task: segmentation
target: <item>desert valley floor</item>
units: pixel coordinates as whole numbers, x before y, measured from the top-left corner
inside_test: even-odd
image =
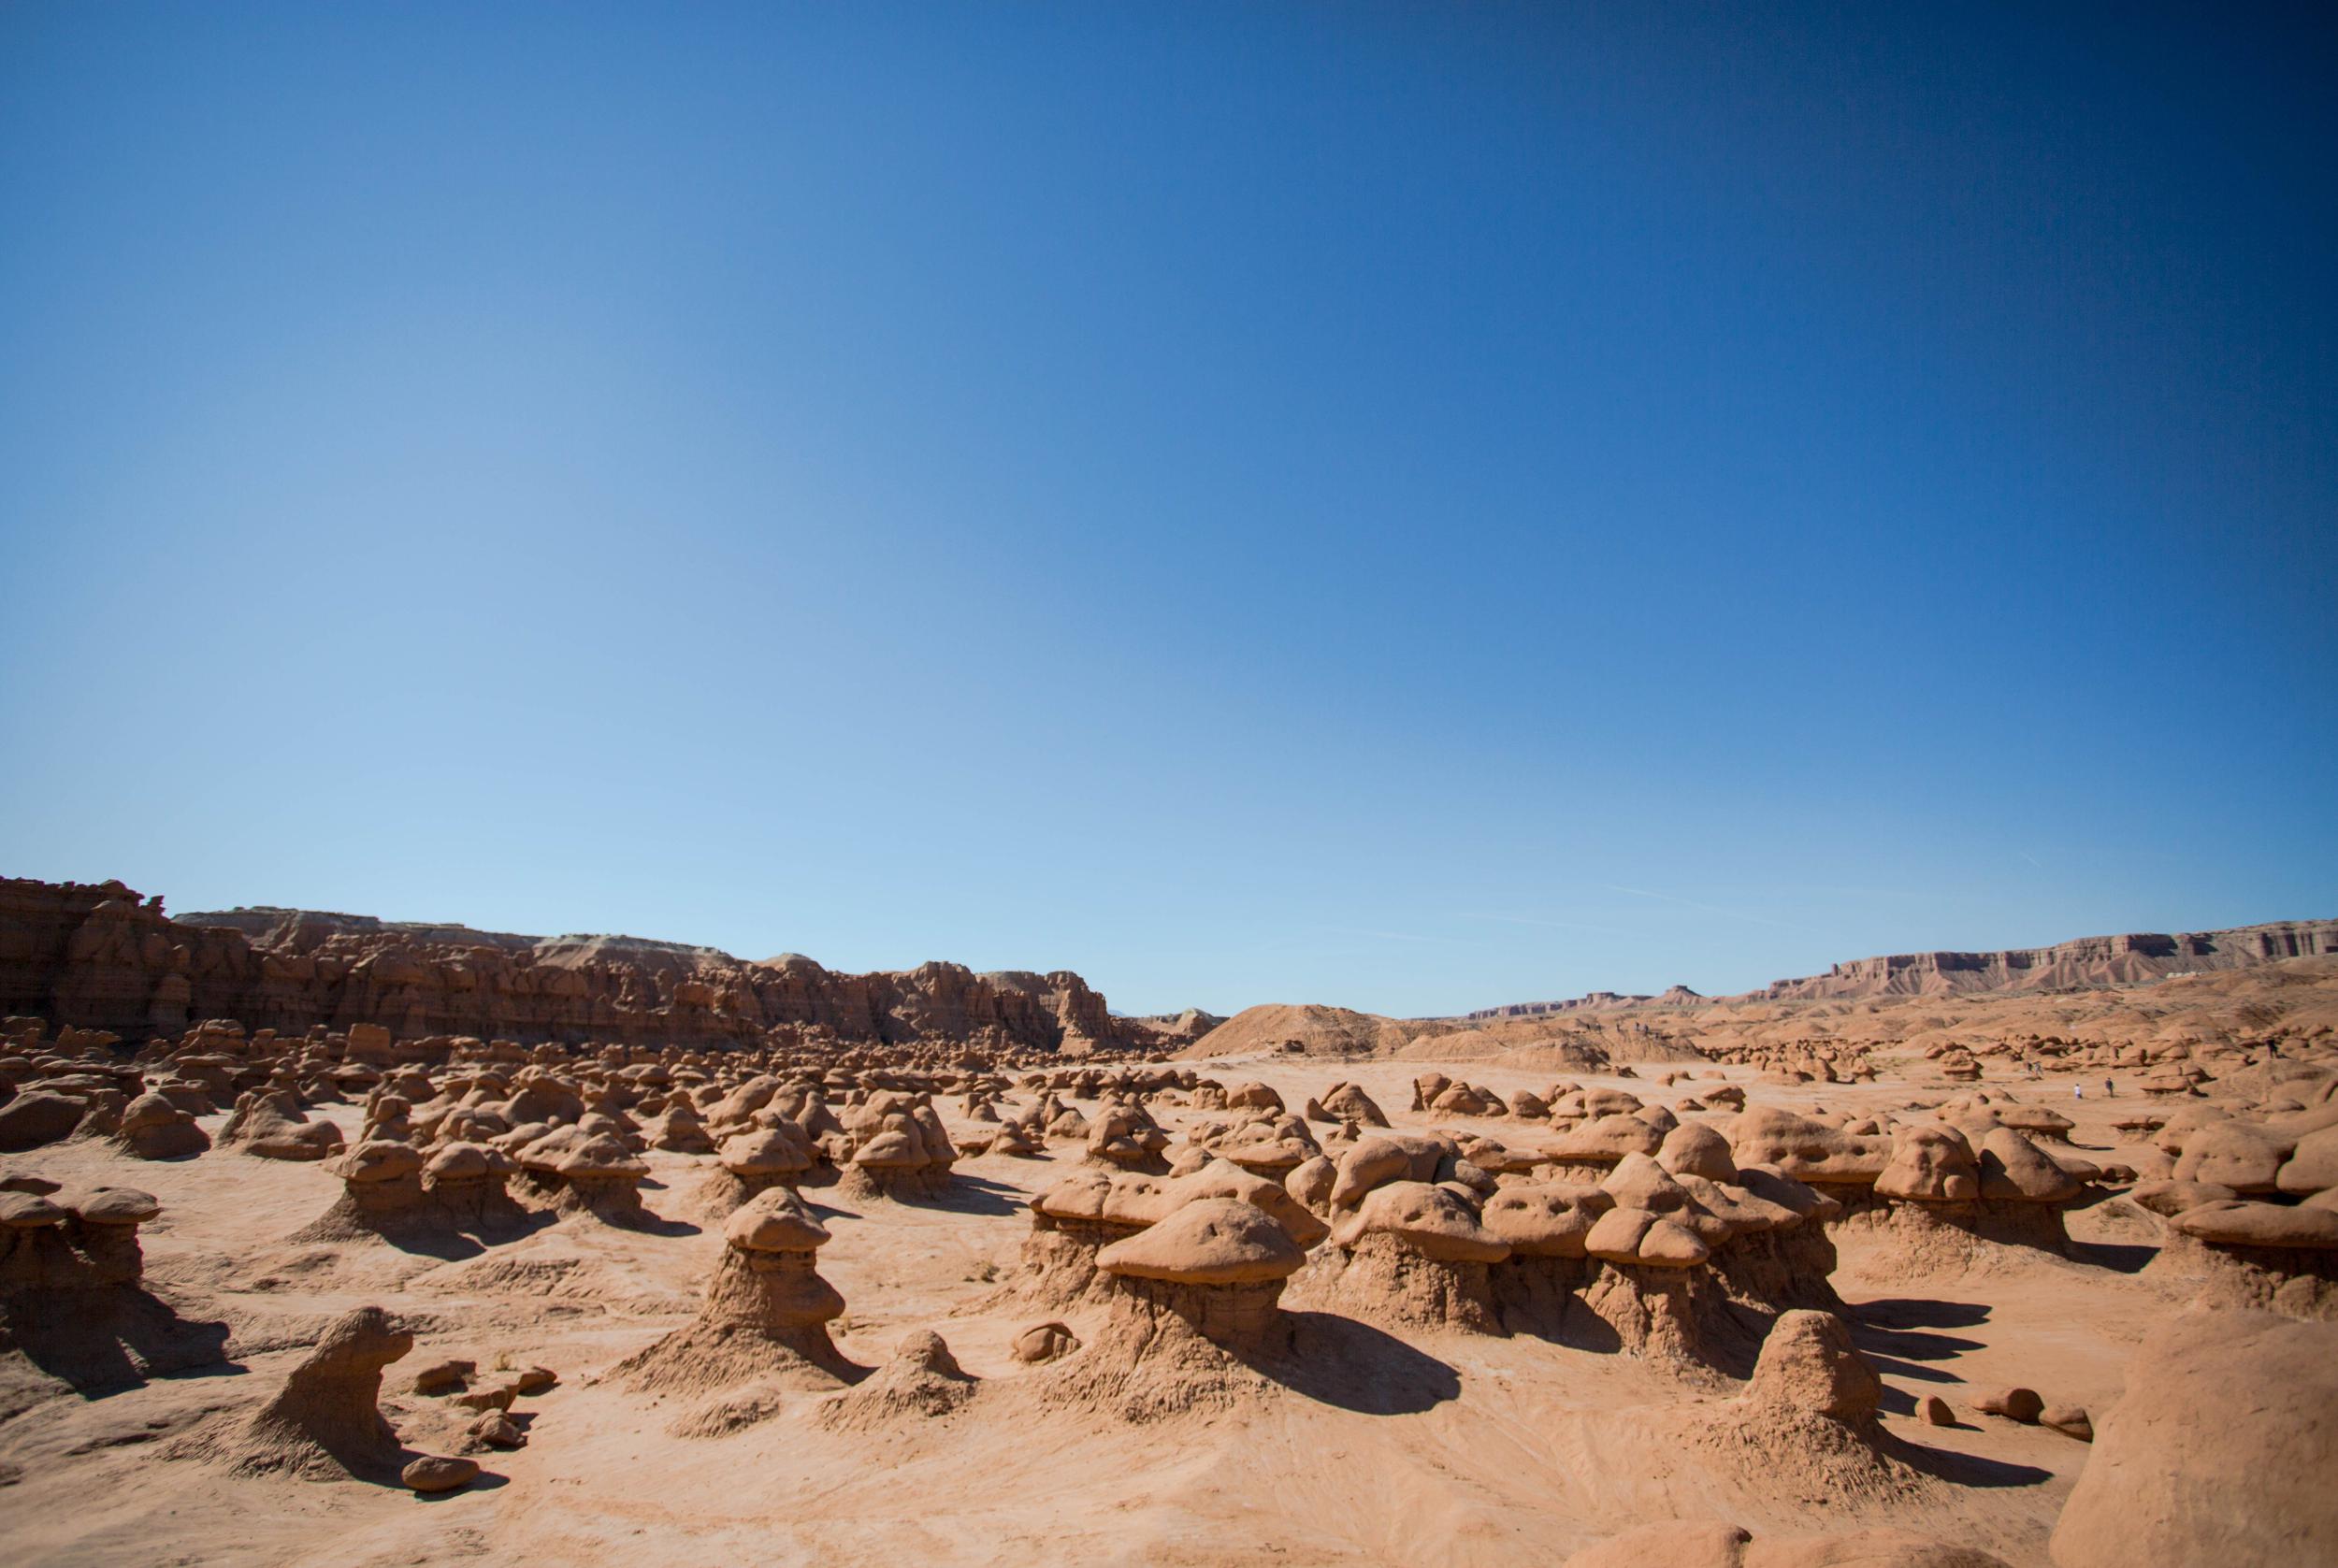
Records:
[[[985,1066],[725,1067],[723,1053],[506,1047],[506,1058],[353,1062],[342,1037],[273,1043],[215,1027],[140,1053],[147,1091],[76,1132],[6,1157],[7,1346],[0,1363],[0,1554],[28,1563],[2140,1563],[2186,1528],[2186,1488],[2218,1489],[2310,1555],[2337,1506],[2293,1477],[2332,1452],[2331,1202],[2296,1190],[2331,1154],[2338,959],[2092,994],[1803,1007],[1791,1024],[1707,1021],[1738,1060],[1701,1059],[1674,1024],[1656,1060],[1631,1061],[1628,1028],[1592,1060],[1585,1023],[1509,1023],[1390,1057],[1293,1039],[1230,1056]],[[95,1059],[19,1025],[0,1135],[104,1075]],[[2233,1439],[2178,1480],[2165,1414],[2130,1405],[2141,1355],[2175,1369],[2155,1388]],[[400,1468],[435,1454],[454,1490],[400,1484]],[[2086,1014],[2129,1038],[2037,1038]],[[2100,1491],[2063,1519],[2091,1460]]]

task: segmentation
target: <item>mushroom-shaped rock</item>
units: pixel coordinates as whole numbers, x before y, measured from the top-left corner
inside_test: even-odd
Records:
[[[650,1170],[615,1134],[599,1131],[570,1144],[550,1160],[551,1172],[557,1182],[553,1196],[553,1209],[567,1215],[587,1214],[621,1225],[633,1223],[642,1213],[639,1186]],[[527,1151],[541,1158],[541,1143]],[[526,1165],[529,1154],[522,1154],[521,1162]]]
[[[1333,1240],[1343,1247],[1352,1247],[1368,1235],[1388,1236],[1422,1257],[1443,1262],[1492,1263],[1508,1256],[1508,1245],[1483,1226],[1467,1203],[1446,1187],[1416,1181],[1395,1181],[1371,1190],[1354,1214],[1341,1220],[1333,1232]]]
[[[686,1100],[669,1105],[649,1118],[643,1127],[642,1134],[648,1147],[675,1153],[702,1154],[713,1152],[715,1145],[704,1121]]]
[[[103,1186],[85,1189],[66,1200],[66,1205],[77,1218],[87,1224],[134,1227],[152,1220],[160,1215],[160,1203],[153,1195],[136,1188]]]
[[[1875,1183],[1875,1190],[1880,1196],[1927,1202],[1966,1202],[1979,1200],[1982,1188],[1980,1164],[1963,1132],[1945,1125],[1911,1124],[1900,1127],[1894,1135],[1890,1158]]]
[[[352,1187],[369,1187],[418,1177],[425,1167],[425,1157],[410,1144],[392,1140],[372,1140],[354,1146],[331,1166],[331,1172]]]
[[[1888,1138],[1850,1133],[1810,1117],[1773,1107],[1756,1107],[1740,1114],[1732,1131],[1733,1153],[1739,1166],[1768,1165],[1807,1183],[1867,1186],[1874,1182],[1888,1162],[1891,1145]]]
[[[423,1170],[424,1191],[435,1217],[457,1228],[473,1231],[522,1219],[522,1212],[506,1194],[505,1185],[518,1168],[507,1153],[491,1145],[459,1141],[443,1144],[431,1152]]]
[[[28,1192],[0,1191],[0,1228],[13,1230],[29,1230],[58,1224],[66,1218],[66,1211],[44,1196]]]
[[[2281,1170],[2294,1153],[2295,1143],[2259,1125],[2232,1118],[2205,1127],[2186,1139],[2173,1173],[2176,1180],[2210,1183],[2228,1187],[2244,1196],[2276,1192]]]
[[[725,1225],[725,1239],[731,1246],[752,1253],[813,1252],[830,1240],[830,1234],[801,1199],[793,1193],[782,1191],[759,1197],[733,1213]]]
[[[816,1161],[806,1139],[794,1123],[783,1122],[726,1139],[716,1151],[717,1162],[735,1176],[765,1186],[788,1179],[810,1170]]]
[[[1599,1217],[1585,1240],[1587,1253],[1605,1261],[1679,1269],[1704,1264],[1710,1256],[1710,1249],[1696,1232],[1664,1215],[1641,1209],[1615,1208]]]
[[[772,1126],[757,1127],[725,1139],[716,1149],[717,1169],[708,1173],[696,1197],[701,1212],[717,1218],[757,1194],[774,1186],[793,1185],[815,1168],[818,1159],[809,1141],[794,1123],[782,1120]]]
[[[1090,1157],[1126,1169],[1154,1171],[1167,1169],[1160,1154],[1168,1143],[1168,1136],[1142,1108],[1128,1103],[1105,1106],[1090,1125],[1086,1150]]]
[[[825,1326],[844,1311],[842,1296],[815,1272],[816,1251],[829,1235],[796,1192],[774,1187],[747,1201],[725,1221],[725,1246],[695,1320],[618,1364],[614,1373],[636,1388],[703,1393],[758,1378],[811,1388],[831,1388],[856,1374],[830,1342]]]
[[[2278,1169],[2275,1185],[2281,1193],[2302,1197],[2338,1187],[2338,1124],[2311,1131],[2299,1138],[2289,1158]]]
[[[1614,1206],[1614,1200],[1599,1187],[1580,1184],[1521,1184],[1502,1188],[1485,1202],[1482,1213],[1483,1229],[1508,1245],[1514,1257],[1582,1259],[1587,1256],[1587,1241],[1600,1216]]]
[[[2233,1189],[2213,1184],[2160,1180],[2138,1183],[2128,1194],[2129,1201],[2150,1212],[2166,1218],[2172,1218],[2187,1210],[2205,1203],[2236,1201],[2239,1196]]]
[[[1730,1182],[1736,1179],[1736,1163],[1728,1140],[1713,1128],[1702,1123],[1685,1122],[1665,1134],[1654,1158],[1664,1170],[1676,1175],[1697,1175],[1715,1182]]]
[[[2338,1248],[2338,1210],[2309,1204],[2289,1205],[2239,1200],[2206,1201],[2175,1215],[2172,1225],[2185,1235],[2227,1246],[2256,1248],[2288,1248],[2317,1251]]]
[[[1664,1215],[1687,1208],[1691,1201],[1689,1190],[1652,1157],[1634,1153],[1621,1160],[1599,1184],[1617,1208],[1637,1209]]]
[[[1100,1251],[1096,1266],[1105,1273],[1186,1285],[1215,1286],[1249,1285],[1288,1278],[1305,1262],[1305,1253],[1275,1217],[1253,1204],[1231,1198],[1203,1198],[1184,1204],[1162,1221]]]
[[[2084,1185],[2012,1128],[1999,1127],[1986,1134],[1977,1154],[1983,1200],[2054,1203],[2063,1202],[2078,1196]]]
[[[1283,1185],[1220,1160],[1212,1160],[1195,1172],[1171,1180],[1165,1190],[1168,1202],[1183,1205],[1204,1198],[1232,1198],[1258,1207],[1273,1216],[1304,1250],[1326,1238],[1330,1227],[1292,1195]]]
[[[1627,1114],[1613,1114],[1594,1118],[1560,1135],[1549,1147],[1551,1158],[1566,1164],[1611,1164],[1631,1154],[1652,1156],[1661,1148],[1667,1133],[1639,1117]]]
[[[148,1092],[132,1099],[124,1108],[113,1141],[137,1158],[151,1159],[180,1158],[199,1154],[210,1147],[210,1140],[191,1115],[160,1093]]]
[[[1368,1192],[1387,1183],[1410,1177],[1416,1166],[1412,1155],[1393,1140],[1375,1137],[1362,1140],[1340,1154],[1329,1198],[1335,1207],[1350,1208],[1361,1202]]]

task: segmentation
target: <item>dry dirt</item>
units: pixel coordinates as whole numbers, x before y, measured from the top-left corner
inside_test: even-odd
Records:
[[[722,1438],[670,1435],[684,1402],[637,1394],[596,1375],[688,1319],[723,1242],[686,1210],[706,1159],[655,1152],[645,1202],[665,1222],[646,1232],[572,1216],[475,1256],[419,1256],[379,1242],[299,1245],[282,1240],[329,1205],[339,1185],[318,1167],[214,1152],[189,1161],[137,1161],[99,1142],[73,1142],[11,1158],[9,1167],[66,1184],[136,1185],[161,1198],[163,1217],[144,1228],[148,1286],[189,1323],[226,1326],[225,1364],[91,1398],[44,1383],[20,1363],[0,1394],[0,1537],[15,1563],[663,1564],[676,1561],[1504,1564],[1556,1561],[1632,1523],[1671,1517],[1728,1518],[1761,1533],[1888,1521],[2034,1564],[2089,1448],[2045,1428],[1972,1417],[1945,1430],[1917,1422],[1916,1400],[2015,1382],[2098,1410],[2117,1396],[2128,1354],[2173,1302],[2136,1273],[2157,1230],[2116,1199],[2070,1216],[2078,1258],[1999,1255],[1973,1271],[1920,1278],[1846,1234],[1836,1280],[1885,1388],[1884,1428],[1934,1484],[1864,1496],[1783,1457],[1694,1441],[1699,1408],[1732,1392],[1647,1363],[1520,1337],[1375,1332],[1338,1375],[1227,1408],[1205,1403],[1139,1424],[1013,1392],[1040,1374],[1008,1353],[1017,1332],[1051,1316],[1003,1294],[1030,1224],[1022,1201],[1072,1167],[1076,1143],[1036,1161],[996,1156],[961,1161],[948,1199],[916,1203],[809,1192],[833,1235],[818,1264],[848,1303],[834,1338],[848,1359],[873,1367],[912,1330],[937,1330],[987,1395],[952,1415],[861,1424],[819,1421],[820,1395],[788,1394],[778,1417]],[[488,1474],[473,1489],[426,1501],[394,1486],[240,1476],[172,1451],[275,1388],[331,1316],[366,1303],[385,1306],[416,1333],[414,1354],[388,1370],[383,1412],[417,1447],[446,1420],[405,1378],[441,1356],[556,1369],[560,1386],[516,1406],[527,1446],[482,1458]],[[1646,1078],[1569,1076],[1669,1102],[1726,1075],[1758,1103],[1882,1108],[1955,1092],[1915,1064],[1857,1087],[1765,1084],[1750,1070],[1698,1069],[1696,1083],[1659,1090]],[[1204,1065],[1218,1079],[1263,1079],[1294,1107],[1343,1076],[1362,1083],[1401,1129],[1430,1124],[1407,1109],[1418,1063],[1252,1057]],[[2073,1142],[2092,1158],[2115,1158],[2114,1100],[2071,1103],[2058,1079],[2029,1092],[2078,1119]],[[1552,1072],[1436,1062],[1502,1092],[1549,1086]],[[1436,1118],[1437,1126],[1515,1135],[1515,1123]],[[355,1134],[355,1107],[325,1111]]]

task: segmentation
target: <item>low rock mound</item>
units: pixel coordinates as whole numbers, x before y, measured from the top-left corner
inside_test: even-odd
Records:
[[[2125,1395],[2096,1420],[2093,1450],[2051,1539],[2051,1556],[2057,1568],[2133,1568],[2143,1563],[2215,1563],[2223,1568],[2286,1568],[2300,1563],[2338,1561],[2338,1325],[2291,1320],[2270,1313],[2194,1311],[2163,1325],[2149,1336],[2128,1368]]]
[[[929,1419],[950,1415],[974,1398],[980,1384],[961,1369],[940,1334],[919,1330],[905,1337],[891,1359],[858,1386],[823,1403],[815,1415],[815,1424],[828,1431],[869,1431],[890,1427],[905,1420]]]

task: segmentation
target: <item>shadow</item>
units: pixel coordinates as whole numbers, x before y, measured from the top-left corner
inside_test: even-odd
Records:
[[[1354,1413],[1380,1416],[1418,1414],[1458,1398],[1462,1388],[1459,1374],[1450,1365],[1374,1327],[1350,1318],[1313,1312],[1291,1312],[1292,1334],[1287,1352],[1238,1359],[1252,1370],[1302,1396]]]
[[[947,1189],[938,1196],[898,1195],[892,1201],[905,1207],[974,1215],[1003,1216],[1025,1212],[1028,1202],[1017,1189],[978,1176],[954,1174]]]
[[[1850,1308],[1846,1316],[1855,1322],[1888,1329],[1934,1328],[1973,1328],[1988,1319],[1992,1309],[1985,1303],[1967,1302],[1924,1298],[1882,1298]]]
[[[1916,1397],[1886,1382],[1880,1384],[1879,1409],[1897,1415],[1907,1416],[1914,1414],[1916,1407]]]
[[[2053,1473],[2033,1466],[2018,1464],[1912,1444],[1889,1432],[1880,1433],[1876,1445],[1878,1450],[1934,1477],[1963,1487],[1992,1489],[2039,1485],[2053,1479]]]
[[[2087,1243],[2072,1241],[2067,1254],[2074,1261],[2125,1274],[2138,1273],[2156,1258],[2160,1250],[2158,1246],[2140,1244]]]
[[[806,1198],[805,1202],[816,1217],[824,1220],[831,1218],[848,1218],[857,1219],[864,1216],[859,1211],[850,1210],[838,1205],[815,1201]]]
[[[1954,1374],[1940,1369],[1900,1359],[1861,1345],[1860,1349],[1865,1359],[1878,1374],[1907,1378],[1922,1382],[1951,1384],[1963,1381]]]
[[[1987,1318],[1987,1306],[1917,1299],[1871,1302],[1846,1316],[1854,1344],[1879,1374],[1922,1383],[1951,1384],[1962,1381],[1950,1372],[1922,1363],[1951,1360],[1984,1346],[1980,1341],[1896,1324],[1967,1326]],[[1883,1406],[1899,1414],[1913,1413],[1915,1396],[1884,1384]]]
[[[474,1214],[448,1214],[445,1210],[353,1220],[331,1212],[284,1237],[285,1245],[339,1245],[369,1238],[398,1251],[447,1262],[469,1260],[498,1244],[525,1238],[557,1222],[561,1216],[549,1210],[526,1210],[514,1204],[483,1219]]]
[[[593,1217],[611,1228],[639,1234],[673,1238],[701,1234],[701,1226],[686,1221],[666,1218],[645,1209],[611,1215],[593,1214]]]
[[[0,1315],[0,1343],[22,1353],[37,1370],[65,1383],[85,1398],[97,1399],[136,1388],[159,1376],[240,1376],[247,1369],[227,1358],[224,1347],[232,1332],[225,1322],[182,1319],[169,1304],[136,1287],[53,1292],[13,1302]]]
[[[1851,1324],[1852,1340],[1864,1353],[1920,1360],[1946,1360],[1983,1347],[1980,1341],[1912,1330],[1889,1330],[1855,1322]]]
[[[1607,1320],[1570,1299],[1567,1308],[1554,1323],[1539,1326],[1528,1325],[1523,1331],[1566,1348],[1605,1355],[1622,1354],[1624,1346],[1621,1334]],[[1506,1314],[1505,1322],[1508,1326],[1509,1319]]]

